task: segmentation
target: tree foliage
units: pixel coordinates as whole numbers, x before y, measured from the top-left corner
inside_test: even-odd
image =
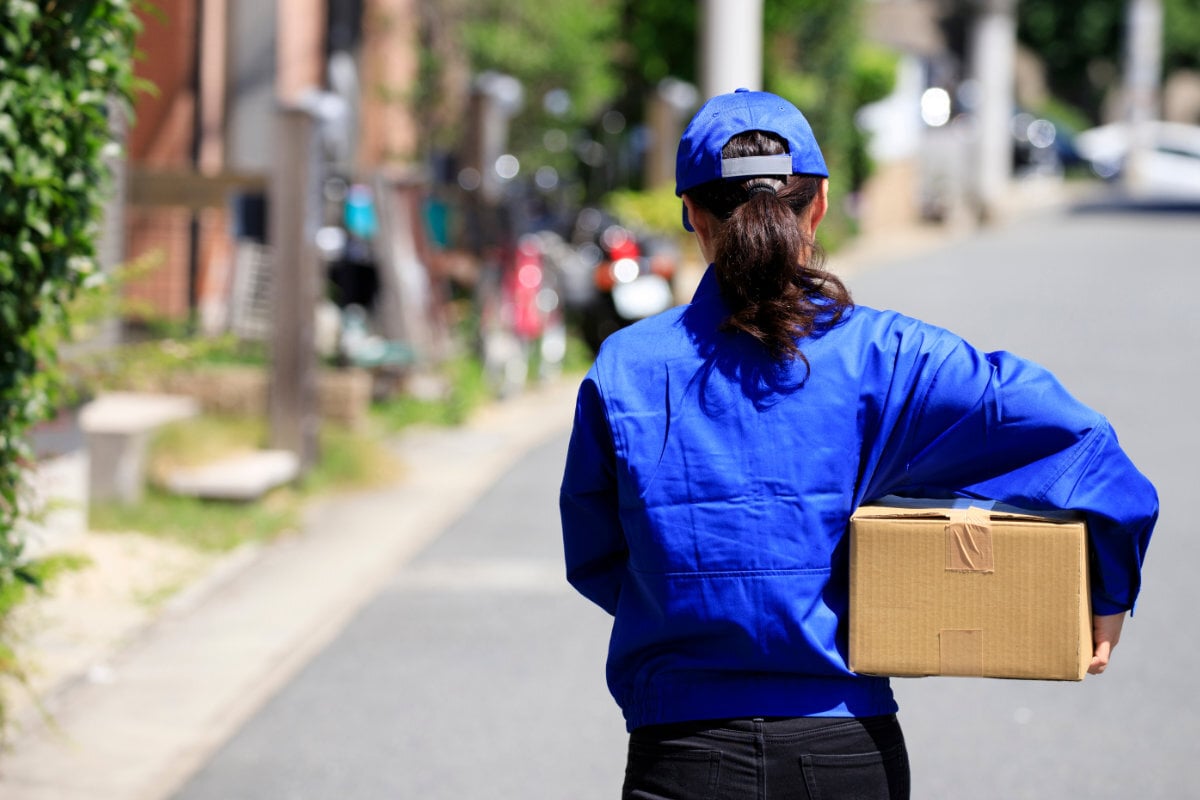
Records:
[[[621,47],[616,57],[622,80],[622,97],[617,101],[631,119],[639,120],[643,110],[643,101],[662,79],[672,78],[691,83],[696,83],[697,59],[698,4],[668,0],[626,0],[621,4],[620,25]]]
[[[1051,92],[1080,109],[1095,122],[1099,121],[1106,93],[1121,82],[1129,0],[1083,0],[1077,3],[1063,3],[1056,0],[1020,0],[1017,17],[1019,40],[1043,59]],[[1200,69],[1200,0],[1163,0],[1163,75],[1180,68]]]
[[[1167,74],[1176,69],[1200,70],[1200,0],[1164,0],[1164,70]]]
[[[542,143],[543,132],[552,127],[572,129],[586,123],[607,106],[617,91],[617,76],[613,66],[616,38],[617,6],[612,0],[426,0],[427,35],[425,45],[426,82],[433,86],[448,77],[458,79],[461,66],[470,77],[493,71],[516,78],[522,86],[523,101],[510,126],[511,151],[535,163],[546,156]],[[449,149],[447,139],[462,137],[462,126],[446,126],[441,130],[428,132],[440,141],[431,142],[430,150]],[[550,92],[567,101],[563,106],[544,102]],[[462,64],[450,63],[461,58]]]
[[[854,123],[855,111],[864,104],[879,99],[878,90],[890,91],[893,77],[881,77],[863,48],[861,6],[857,0],[778,0],[764,4],[766,38],[765,83],[767,88],[791,99],[805,114],[817,135],[830,170],[831,193],[837,198],[860,187],[870,170],[863,136]],[[827,231],[845,224],[835,212],[826,227]]]
[[[37,573],[21,563],[22,544],[16,532],[22,482],[30,461],[24,435],[30,426],[50,415],[56,401],[55,344],[66,321],[66,304],[96,272],[94,243],[106,179],[105,159],[110,142],[108,116],[113,101],[128,100],[133,87],[132,53],[138,24],[129,0],[7,0],[0,5],[0,598],[11,598],[22,584],[37,584]],[[0,672],[4,666],[5,647],[0,640]]]
[[[472,75],[491,70],[517,77],[525,89],[525,105],[511,123],[510,146],[521,157],[522,169],[554,160],[543,145],[547,130],[565,131],[575,144],[591,136],[604,141],[608,160],[603,167],[583,166],[591,199],[595,199],[595,171],[603,172],[602,188],[615,188],[625,181],[638,186],[636,137],[651,93],[666,78],[696,83],[700,4],[665,0],[429,0],[443,43],[427,45],[427,63],[446,74],[453,52],[462,52]],[[853,120],[856,108],[890,90],[894,77],[894,61],[863,49],[860,19],[861,0],[764,0],[764,86],[794,100],[810,117],[835,176],[835,190],[843,196],[860,185],[869,170],[864,144]],[[612,109],[621,113],[625,143],[613,142],[614,130],[600,121],[599,115]],[[549,110],[542,101],[552,90],[563,90],[572,100],[566,112]],[[457,47],[446,46],[445,31],[452,31]],[[558,156],[569,160],[579,153],[567,151]]]

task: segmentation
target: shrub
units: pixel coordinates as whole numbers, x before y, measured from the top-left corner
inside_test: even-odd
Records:
[[[103,209],[107,158],[114,154],[109,113],[125,113],[134,87],[132,56],[138,25],[130,0],[8,0],[0,6],[0,598],[18,597],[21,587],[41,585],[40,568],[22,562],[22,543],[14,528],[21,511],[22,481],[31,459],[23,437],[30,426],[53,413],[61,386],[55,366],[56,346],[65,332],[68,302],[85,286],[100,276],[95,264],[97,223]],[[16,671],[7,639],[5,605],[0,603],[0,675]]]

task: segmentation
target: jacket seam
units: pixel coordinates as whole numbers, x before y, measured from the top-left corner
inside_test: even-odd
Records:
[[[610,405],[611,401],[605,386],[605,382],[602,377],[602,369],[598,360],[597,367],[594,373],[594,379],[604,415],[604,423],[609,432],[614,447],[614,459],[618,460],[626,457],[628,449],[617,427],[612,424],[614,412]]]
[[[763,576],[820,575],[832,574],[833,569],[829,567],[769,568],[763,569],[675,571],[660,571],[639,569],[629,564],[628,571],[640,575],[688,580],[700,580],[708,578],[729,578]]]

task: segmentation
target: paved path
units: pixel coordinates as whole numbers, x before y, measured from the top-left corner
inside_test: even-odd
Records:
[[[258,713],[177,796],[177,800],[216,798],[421,798],[427,800],[474,798],[561,798],[601,800],[618,796],[625,738],[620,714],[604,690],[603,666],[609,619],[572,593],[563,580],[556,502],[566,439],[562,435],[530,453],[442,535],[394,576],[328,647]]]

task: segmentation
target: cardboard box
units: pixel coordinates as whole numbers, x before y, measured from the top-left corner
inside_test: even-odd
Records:
[[[1073,514],[1035,513],[1001,505],[961,500],[928,501],[886,498],[884,502],[861,507],[852,517],[850,529],[850,669],[861,673],[897,676],[947,675],[1081,681],[1092,658],[1091,618],[1085,523]]]

